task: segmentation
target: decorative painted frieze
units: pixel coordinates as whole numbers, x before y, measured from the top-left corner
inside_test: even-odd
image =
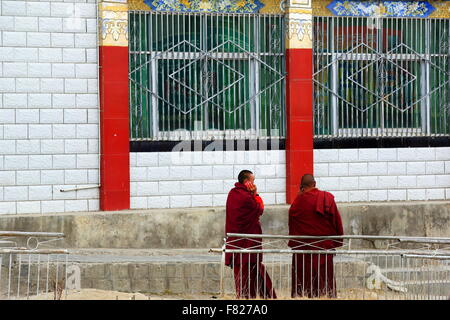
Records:
[[[102,2],[99,4],[100,8],[100,30],[101,46],[128,46],[128,6],[123,0],[115,1]]]
[[[261,14],[281,14],[285,12],[284,8],[285,4],[285,0],[261,0],[264,6],[259,10],[260,15]]]
[[[309,17],[294,16],[290,15],[286,20],[287,39],[286,40],[287,48],[312,48],[312,19]]]
[[[286,49],[293,49],[302,48],[305,49],[312,48],[312,15],[311,0],[285,0],[286,28]]]
[[[359,1],[337,0],[333,0],[327,7],[335,16],[369,16],[392,17],[427,17],[437,9],[427,1]]]
[[[228,0],[229,3],[228,8],[223,4],[219,5],[220,0],[197,0],[193,3],[182,0],[172,0],[171,4],[164,0],[159,1],[151,0],[128,0],[129,9],[132,10],[157,11],[169,11],[165,7],[169,6],[170,11],[175,12],[173,11],[195,12],[195,7],[200,5],[205,8],[217,8],[217,11],[211,10],[203,10],[198,12],[219,12],[226,13],[239,12],[267,14],[280,14],[284,13],[284,4],[287,0],[258,0],[254,1],[244,0]],[[240,6],[249,11],[236,11],[236,8],[240,8]],[[312,0],[297,0],[303,2]]]
[[[144,3],[154,10],[157,11],[192,12],[218,12],[241,13],[257,13],[265,5],[258,0],[182,0],[144,0]]]
[[[310,9],[311,7],[311,0],[287,0],[288,3],[291,8],[299,8]]]

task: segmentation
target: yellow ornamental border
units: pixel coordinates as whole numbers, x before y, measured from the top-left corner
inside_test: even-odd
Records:
[[[138,0],[128,0],[128,3],[106,2],[101,2],[99,6],[100,14],[100,24],[99,28],[101,44],[103,46],[128,46],[128,10],[134,9],[131,4],[136,4]],[[301,8],[308,0],[306,0],[300,5],[290,3],[290,7],[286,11],[287,26],[286,41],[287,48],[312,48],[312,8]],[[276,0],[262,0],[265,1],[270,1],[274,4]]]
[[[286,18],[286,49],[311,49],[313,40],[312,29],[312,16],[308,14],[288,14]]]
[[[264,3],[264,5],[259,11],[260,14],[283,14],[284,12],[282,9],[282,3],[286,0],[258,0],[263,3]],[[144,3],[144,0],[128,0],[129,10],[137,10],[152,11],[152,10],[149,6]],[[206,6],[207,5],[209,1],[205,1]],[[177,0],[181,2],[184,0]]]
[[[289,8],[284,12],[288,14],[293,13],[297,13],[308,14],[312,15],[313,10],[311,9],[305,9],[293,8]]]
[[[102,46],[117,46],[128,47],[128,3],[121,3],[101,2],[99,5],[99,16],[100,24],[99,22],[100,44]]]
[[[139,10],[152,11],[151,8],[144,3],[143,0],[128,0],[129,10]]]
[[[450,18],[450,1],[434,0],[427,0],[436,9],[426,18]],[[333,1],[329,0],[313,0],[312,3],[313,16],[327,16],[331,17],[336,16],[326,7]]]
[[[296,13],[308,13],[311,9],[314,16],[334,16],[329,9],[325,8],[333,1],[329,0],[291,0],[291,5],[296,8],[291,8],[290,11],[295,10]],[[436,0],[427,0],[437,9],[430,14],[429,18],[450,18],[450,1]],[[259,10],[261,14],[280,14],[285,13],[281,8],[281,3],[287,0],[259,0],[265,4],[265,6]],[[129,10],[140,10],[151,11],[151,8],[144,3],[143,0],[128,0]]]

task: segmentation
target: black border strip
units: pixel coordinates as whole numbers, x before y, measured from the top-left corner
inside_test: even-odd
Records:
[[[396,148],[419,147],[450,147],[450,137],[391,137],[373,138],[358,138],[322,139],[318,138],[314,139],[314,149],[345,149],[368,148]]]
[[[246,139],[248,140],[224,140],[202,141],[130,141],[130,152],[172,152],[177,145],[178,149],[182,148],[182,151],[205,151],[209,150],[214,151],[237,150],[241,151],[260,150],[285,150],[285,139],[266,139],[268,140],[256,139],[252,140]]]
[[[259,140],[260,139],[248,140],[226,140],[204,141],[130,141],[130,152],[172,152],[176,146],[184,151],[209,150],[213,151],[232,150],[246,151],[255,150],[285,150],[285,139],[273,140]],[[314,149],[345,149],[368,148],[395,148],[418,147],[450,147],[450,137],[414,137],[394,138],[385,137],[381,138],[350,138],[328,139],[314,138]],[[213,149],[212,142],[216,145]],[[265,144],[261,142],[265,141]]]

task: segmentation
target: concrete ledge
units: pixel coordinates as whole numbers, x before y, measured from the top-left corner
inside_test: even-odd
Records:
[[[225,207],[211,208],[165,209],[143,210],[128,210],[117,212],[101,212],[17,215],[0,215],[0,230],[63,232],[67,237],[57,246],[69,248],[125,248],[129,249],[152,248],[202,248],[221,247],[224,235]],[[435,236],[450,237],[450,201],[426,201],[424,202],[352,203],[342,203],[338,205],[342,215],[346,234],[384,235],[425,236]],[[264,234],[288,234],[288,205],[267,206],[262,221]]]

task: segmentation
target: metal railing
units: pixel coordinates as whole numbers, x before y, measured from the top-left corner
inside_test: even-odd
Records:
[[[323,237],[237,234],[227,234],[223,248],[210,250],[222,253],[222,262],[220,278],[220,290],[222,297],[268,298],[267,293],[272,285],[278,298],[315,299],[364,299],[368,300],[399,299],[417,300],[450,299],[450,238],[434,237],[359,236],[361,235]],[[252,242],[252,247],[241,248],[240,244],[244,239]],[[245,264],[238,261],[246,261],[246,256],[262,263]],[[226,255],[232,255],[230,269],[224,265]],[[266,273],[259,273],[258,268]]]
[[[450,134],[449,120],[450,112],[450,84],[449,61],[450,55],[449,36],[449,19],[350,17],[314,17],[313,38],[314,72],[314,136],[323,138],[372,137],[446,136]]]
[[[48,245],[63,238],[64,233],[30,232],[6,231],[0,231],[0,300],[7,299],[51,299],[58,300],[67,296],[67,279],[68,251],[63,249],[47,248]]]
[[[219,13],[186,13],[164,12],[130,11],[129,15],[130,113],[130,122],[131,140],[197,140],[275,138],[285,137],[284,86],[285,75],[284,70],[284,15],[233,14]]]

